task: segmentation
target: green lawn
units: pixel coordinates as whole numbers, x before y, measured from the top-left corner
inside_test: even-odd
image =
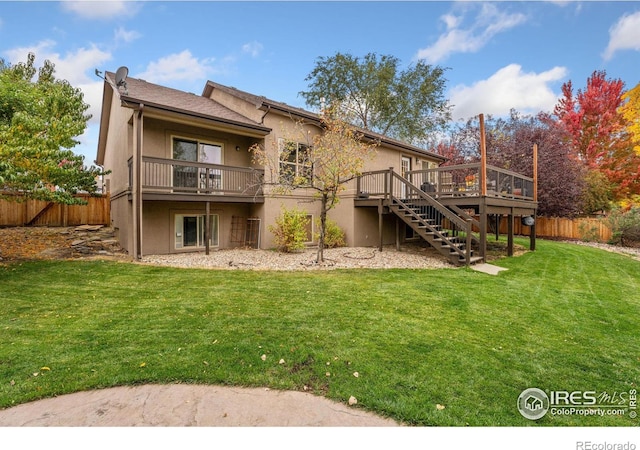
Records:
[[[146,383],[199,383],[256,386],[304,390],[345,402],[351,396],[358,398],[358,406],[412,425],[530,426],[537,425],[631,426],[640,422],[625,416],[592,417],[547,415],[536,422],[524,419],[515,408],[518,396],[525,388],[536,387],[547,390],[626,392],[637,386],[640,370],[640,263],[628,257],[582,246],[538,240],[538,251],[495,262],[509,270],[493,277],[467,269],[415,270],[357,270],[302,272],[271,272],[191,270],[99,261],[31,262],[0,266],[0,409],[39,398],[88,389]]]

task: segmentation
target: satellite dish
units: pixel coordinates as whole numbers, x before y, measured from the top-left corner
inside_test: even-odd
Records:
[[[128,68],[124,66],[121,67],[116,70],[115,78],[116,84],[118,87],[123,86],[126,88],[126,78],[128,74]]]

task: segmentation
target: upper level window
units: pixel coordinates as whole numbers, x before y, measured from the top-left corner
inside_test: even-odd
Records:
[[[212,164],[222,164],[222,145],[213,143],[202,142],[197,140],[192,140],[174,137],[173,140],[173,158],[178,160],[191,161]]]
[[[219,169],[214,169],[182,163],[175,163],[173,170],[173,186],[190,190],[205,189],[219,189],[221,185],[221,174]],[[174,160],[212,164],[222,164],[222,145],[183,138],[174,137],[172,144],[172,155]]]
[[[283,139],[279,139],[280,156],[279,173],[281,182],[294,185],[304,185],[310,183],[312,175],[312,166],[309,153],[310,147],[307,145]]]

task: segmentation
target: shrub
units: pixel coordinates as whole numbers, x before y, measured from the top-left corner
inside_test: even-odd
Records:
[[[585,222],[581,222],[578,226],[580,236],[580,240],[587,242],[597,242],[600,240],[600,236],[599,227],[595,225]]]
[[[276,220],[276,225],[270,225],[268,230],[274,234],[274,240],[279,250],[288,253],[298,251],[304,249],[307,238],[307,232],[310,222],[307,212],[295,208],[289,209],[282,207],[281,214]]]
[[[344,231],[332,220],[327,218],[326,222],[325,237],[325,248],[333,248],[342,247],[346,246],[345,235]],[[316,229],[320,230],[320,219],[316,219]],[[319,239],[319,233],[316,234],[316,239]]]
[[[610,243],[617,245],[636,247],[640,247],[640,208],[636,207],[625,211],[618,209],[612,211],[608,217],[608,221],[612,231],[612,238]]]

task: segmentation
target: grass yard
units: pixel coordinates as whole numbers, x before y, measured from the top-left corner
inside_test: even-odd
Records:
[[[190,270],[101,261],[38,261],[0,266],[0,409],[41,398],[82,390],[145,383],[193,383],[256,386],[310,391],[343,402],[354,395],[359,406],[410,425],[465,426],[637,426],[640,420],[622,416],[546,416],[536,422],[522,418],[515,405],[524,388],[537,387],[546,390],[625,392],[637,387],[640,371],[640,263],[628,257],[588,247],[538,240],[538,251],[496,262],[509,270],[493,277],[467,269],[415,270],[355,270],[300,272],[273,272]]]

